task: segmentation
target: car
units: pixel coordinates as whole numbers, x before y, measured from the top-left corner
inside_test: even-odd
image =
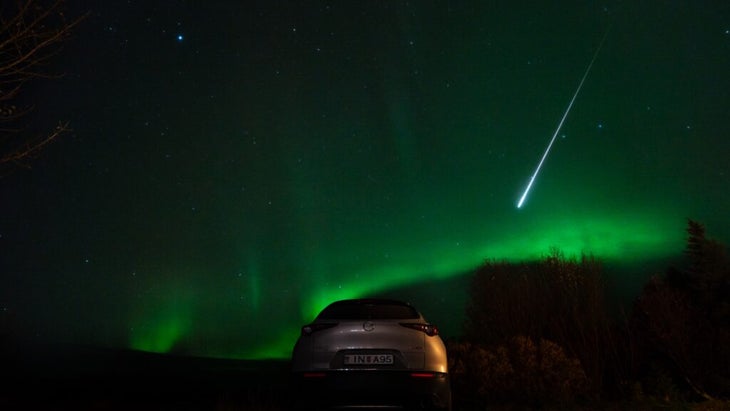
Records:
[[[324,308],[311,323],[304,325],[292,350],[291,373],[294,391],[293,408],[308,409],[332,409],[363,408],[451,410],[452,404],[447,352],[437,326],[428,322],[420,312],[408,302],[381,298],[358,298],[335,301]]]

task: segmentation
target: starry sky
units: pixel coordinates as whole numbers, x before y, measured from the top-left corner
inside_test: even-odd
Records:
[[[730,242],[730,4],[726,1],[386,1],[132,1],[97,2],[77,0],[68,6],[70,15],[91,12],[52,64],[64,77],[33,83],[24,97],[34,104],[28,128],[39,132],[67,119],[71,130],[26,168],[0,178],[0,331],[10,335],[195,355],[241,358],[287,358],[299,329],[325,305],[336,299],[381,294],[410,300],[449,337],[459,334],[469,272],[487,259],[518,261],[540,258],[556,247],[568,255],[593,254],[617,269],[612,275],[617,288],[631,291],[683,252],[687,218],[705,223],[709,236]],[[522,207],[516,205],[594,54],[596,59]]]

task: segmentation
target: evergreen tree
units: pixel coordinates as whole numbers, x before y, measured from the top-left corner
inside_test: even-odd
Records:
[[[706,237],[705,226],[695,221],[688,219],[686,253],[688,260],[687,269],[671,268],[664,278],[656,276],[647,284],[636,302],[633,321],[635,332],[645,358],[644,371],[660,369],[662,373],[673,376],[676,384],[687,387],[696,394],[706,398],[717,396],[730,396],[730,262],[722,244]],[[657,392],[661,397],[666,393]]]

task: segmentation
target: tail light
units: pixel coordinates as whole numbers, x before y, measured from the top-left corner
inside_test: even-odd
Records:
[[[336,323],[312,323],[301,328],[301,336],[308,336],[318,331],[334,327],[338,324]]]
[[[424,333],[429,336],[435,336],[439,334],[438,327],[432,324],[414,323],[400,323],[402,326],[420,331]]]

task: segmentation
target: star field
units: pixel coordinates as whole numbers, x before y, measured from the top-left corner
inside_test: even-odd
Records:
[[[376,294],[405,297],[421,308],[448,335],[459,334],[468,273],[486,259],[536,259],[556,247],[571,255],[590,252],[615,267],[616,288],[629,293],[682,253],[686,218],[702,221],[721,242],[730,240],[728,177],[730,98],[730,10],[721,2],[540,2],[312,2],[283,5],[261,2],[126,1],[101,4],[74,3],[71,13],[93,12],[52,64],[66,75],[34,86],[30,98],[38,102],[32,124],[39,128],[67,118],[73,130],[26,169],[0,179],[0,249],[0,316],[3,332],[42,339],[68,340],[165,352],[245,358],[286,357],[301,325],[333,299]],[[608,26],[610,31],[524,207],[514,207]]]

